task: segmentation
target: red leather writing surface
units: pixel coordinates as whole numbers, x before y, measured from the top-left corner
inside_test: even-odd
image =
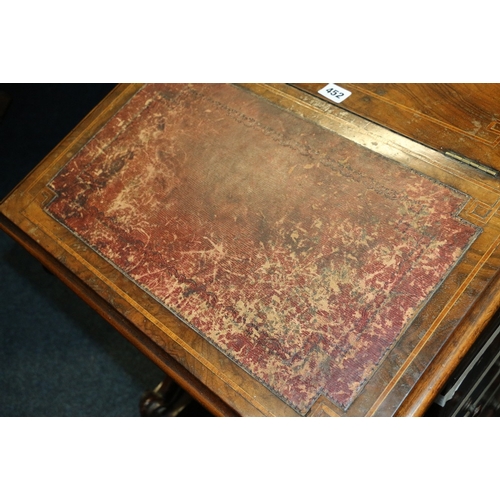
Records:
[[[294,408],[304,414],[320,393],[344,408],[348,407],[387,352],[478,234],[478,229],[456,217],[467,197],[241,89],[230,85],[164,85],[146,85],[63,169],[50,184],[56,196],[45,210]]]

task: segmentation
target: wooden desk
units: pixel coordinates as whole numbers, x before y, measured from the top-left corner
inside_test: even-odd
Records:
[[[497,177],[402,136],[319,98],[311,90],[285,85],[148,85],[120,85],[1,203],[1,226],[214,414],[254,416],[364,416],[421,415],[498,308],[499,216],[500,185]]]

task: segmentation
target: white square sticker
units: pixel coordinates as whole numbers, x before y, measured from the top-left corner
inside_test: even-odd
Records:
[[[351,92],[340,87],[332,83],[331,83],[326,86],[318,91],[322,95],[332,101],[336,103],[340,103],[350,96]]]

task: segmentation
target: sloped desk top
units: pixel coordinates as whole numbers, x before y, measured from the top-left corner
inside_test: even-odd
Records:
[[[498,179],[376,125],[290,85],[183,85],[120,85],[1,203],[2,226],[214,414],[254,416],[378,416],[421,415],[497,309],[500,229],[498,214],[500,187]]]
[[[473,84],[456,83],[410,84],[364,83],[366,84],[339,84],[353,94],[337,105],[347,110],[439,151],[471,162],[476,166],[500,170],[500,85],[491,83]],[[319,95],[324,99],[318,92],[326,84],[296,84],[297,87],[314,95]]]

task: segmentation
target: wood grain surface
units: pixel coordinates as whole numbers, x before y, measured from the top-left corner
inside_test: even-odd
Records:
[[[351,96],[337,105],[343,108],[440,151],[454,153],[500,171],[500,84],[442,84],[346,84],[340,83],[341,87],[352,92]],[[297,87],[323,98],[316,92],[327,84],[297,84]]]

